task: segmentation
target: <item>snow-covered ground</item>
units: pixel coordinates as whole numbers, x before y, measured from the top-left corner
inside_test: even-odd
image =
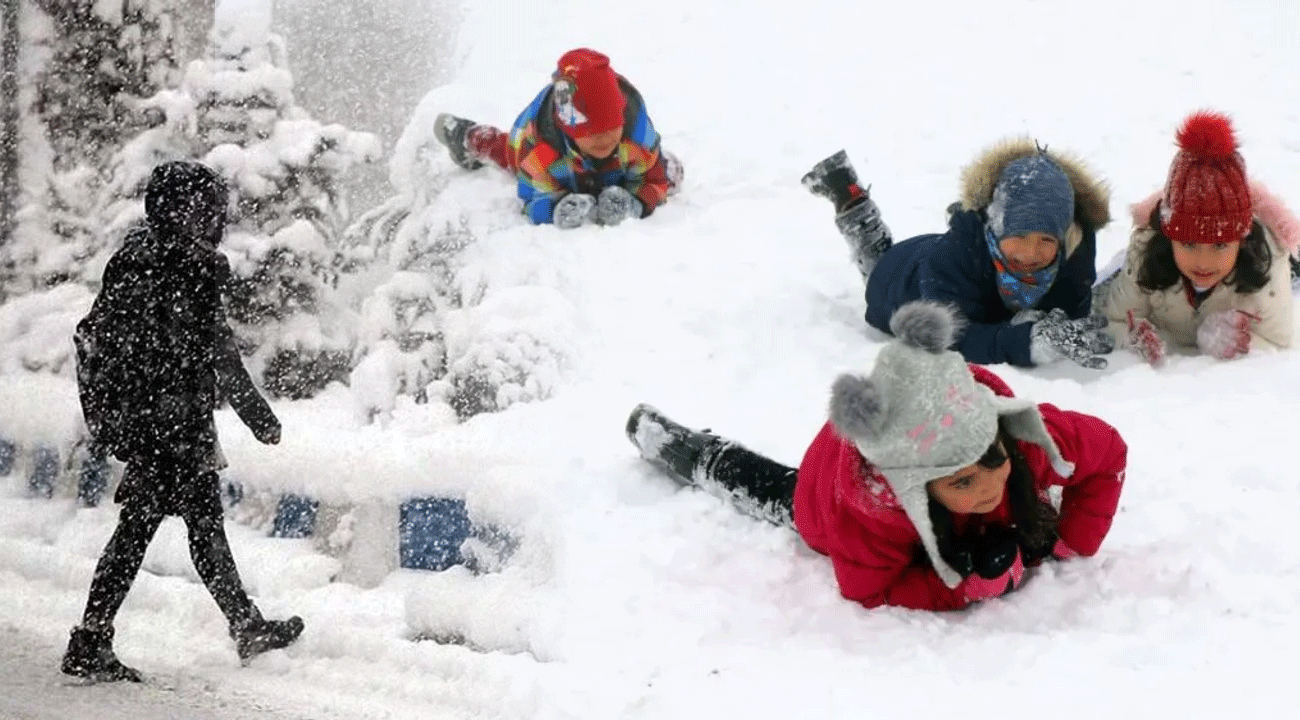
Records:
[[[640,460],[622,433],[627,412],[642,400],[794,465],[824,418],[827,389],[836,372],[869,365],[882,336],[863,326],[861,284],[823,202],[797,183],[810,164],[844,146],[899,237],[940,229],[961,168],[984,145],[1020,132],[1080,156],[1112,185],[1114,221],[1099,238],[1102,261],[1125,244],[1129,205],[1163,184],[1178,121],[1205,106],[1233,114],[1250,172],[1295,206],[1300,205],[1300,77],[1294,70],[1300,3],[1278,0],[1223,4],[1209,0],[1048,2],[740,3],[665,0],[652,4],[557,0],[524,17],[510,0],[478,0],[463,7],[452,84],[430,90],[402,141],[394,177],[408,179],[434,113],[445,110],[505,126],[537,91],[561,51],[580,44],[602,49],[642,91],[666,145],[686,161],[686,189],[647,221],[565,232],[528,226],[510,213],[514,185],[494,172],[460,173],[441,157],[439,207],[494,227],[472,250],[485,273],[512,279],[515,301],[499,305],[563,351],[553,397],[457,425],[429,406],[400,406],[379,424],[363,427],[353,399],[338,391],[301,405],[281,404],[285,444],[259,447],[231,416],[220,417],[232,476],[357,502],[383,495],[384,486],[466,492],[472,509],[515,528],[521,547],[500,573],[394,571],[374,583],[331,582],[341,565],[305,540],[282,540],[231,522],[232,541],[246,583],[267,615],[302,614],[308,627],[298,644],[240,667],[217,609],[193,576],[179,522],[166,523],[118,620],[118,655],[155,678],[144,686],[75,687],[56,668],[116,510],[26,499],[20,476],[0,480],[0,717],[136,718],[720,718],[1001,716],[1040,708],[1060,718],[1275,716],[1290,706],[1288,647],[1300,637],[1300,550],[1291,527],[1300,496],[1295,456],[1300,354],[1259,355],[1229,363],[1179,356],[1158,372],[1122,354],[1102,373],[1064,365],[1032,371],[999,368],[1018,393],[1104,417],[1130,442],[1128,481],[1115,526],[1097,558],[1042,567],[1020,593],[958,614],[863,609],[839,598],[829,563],[805,548],[795,534],[744,518],[718,499],[677,488]],[[5,427],[33,436],[76,425],[72,385],[12,375],[0,382]],[[460,636],[464,645],[413,640],[419,635]]]

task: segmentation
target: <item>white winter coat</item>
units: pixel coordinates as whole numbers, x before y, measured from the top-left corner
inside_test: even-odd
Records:
[[[1231,285],[1218,284],[1196,309],[1192,307],[1183,282],[1161,291],[1148,291],[1136,285],[1137,271],[1146,247],[1155,232],[1147,226],[1158,197],[1154,195],[1133,207],[1135,229],[1130,240],[1124,265],[1110,285],[1104,304],[1104,313],[1110,322],[1110,330],[1121,347],[1127,345],[1127,314],[1131,309],[1136,317],[1150,319],[1167,343],[1173,346],[1195,349],[1197,330],[1205,317],[1224,310],[1237,309],[1260,317],[1253,325],[1251,349],[1263,347],[1286,348],[1291,346],[1293,331],[1293,308],[1289,256],[1300,244],[1300,223],[1279,200],[1258,183],[1253,183],[1251,188],[1256,220],[1262,224],[1273,257],[1267,285],[1251,294],[1238,293]]]

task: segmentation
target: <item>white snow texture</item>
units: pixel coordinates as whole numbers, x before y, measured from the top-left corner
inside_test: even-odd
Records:
[[[1120,350],[1102,372],[1065,363],[1032,370],[996,367],[1018,394],[1106,418],[1130,444],[1127,484],[1113,528],[1097,556],[1039,567],[1017,593],[956,614],[865,608],[840,598],[831,565],[790,531],[744,516],[719,497],[680,487],[640,457],[623,433],[627,414],[640,401],[793,465],[826,418],[829,385],[840,372],[868,369],[884,338],[864,325],[861,276],[844,257],[830,206],[798,183],[815,161],[845,147],[898,239],[941,230],[963,166],[994,140],[1023,133],[1081,157],[1112,185],[1114,216],[1164,182],[1179,121],[1202,106],[1232,114],[1251,174],[1300,206],[1300,93],[1294,65],[1300,2],[1165,0],[1043,4],[1026,0],[863,3],[554,0],[522,20],[515,0],[463,1],[445,41],[450,82],[428,91],[390,157],[397,207],[411,212],[377,253],[391,269],[365,286],[357,331],[369,353],[347,387],[333,385],[311,400],[274,403],[284,425],[282,445],[260,446],[227,409],[217,414],[230,477],[264,493],[305,492],[331,506],[391,508],[396,499],[425,494],[465,497],[471,516],[511,529],[520,546],[498,572],[395,570],[363,582],[343,581],[341,561],[311,540],[269,539],[255,502],[231,514],[228,528],[244,582],[267,617],[301,614],[307,627],[298,643],[240,666],[221,615],[191,568],[182,524],[166,521],[117,620],[117,654],[155,679],[148,685],[75,686],[57,672],[68,629],[78,622],[96,559],[114,526],[117,509],[28,497],[25,453],[0,485],[0,718],[451,718],[586,719],[999,718],[1030,712],[1064,718],[1279,717],[1292,708],[1290,647],[1300,635],[1300,548],[1293,529],[1300,496],[1295,456],[1300,354],[1255,352],[1235,361],[1175,355],[1159,370]],[[433,138],[432,118],[443,111],[506,127],[546,81],[558,55],[578,45],[601,49],[642,92],[665,145],[689,165],[685,188],[648,219],[565,231],[529,225],[518,209],[513,180],[491,168],[460,171]],[[70,328],[91,297],[66,288],[0,309],[0,436],[23,445],[71,446],[80,430],[67,356]],[[500,381],[499,411],[456,422],[428,360],[444,349],[449,365],[479,368]],[[459,226],[472,236],[447,268],[419,254]],[[1118,219],[1099,234],[1099,258],[1123,249],[1130,227]],[[354,541],[366,522],[360,513],[334,528],[334,542]]]

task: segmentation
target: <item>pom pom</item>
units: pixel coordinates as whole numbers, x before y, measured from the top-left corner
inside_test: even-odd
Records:
[[[893,335],[904,344],[936,354],[943,352],[953,344],[959,327],[959,320],[951,308],[935,302],[918,300],[903,305],[894,313],[890,320],[890,328]]]
[[[1176,135],[1177,144],[1181,150],[1199,158],[1214,160],[1224,160],[1232,157],[1238,147],[1230,119],[1224,114],[1211,111],[1199,111],[1189,116],[1178,131]]]
[[[835,379],[831,389],[830,414],[831,423],[842,437],[852,440],[862,439],[869,440],[879,436],[887,414],[885,394],[877,384],[864,376],[853,374],[844,374]]]

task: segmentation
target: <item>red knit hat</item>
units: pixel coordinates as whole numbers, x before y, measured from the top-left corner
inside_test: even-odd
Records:
[[[1225,114],[1208,111],[1198,111],[1187,118],[1176,135],[1179,151],[1173,160],[1161,202],[1162,231],[1172,241],[1184,243],[1214,243],[1242,240],[1252,227],[1253,207],[1243,158],[1237,151],[1238,146],[1230,120]]]
[[[603,54],[586,48],[578,48],[567,52],[560,58],[553,76],[555,91],[555,115],[563,131],[571,137],[584,137],[611,130],[623,124],[626,101],[618,83],[618,78],[611,68],[609,58]]]

